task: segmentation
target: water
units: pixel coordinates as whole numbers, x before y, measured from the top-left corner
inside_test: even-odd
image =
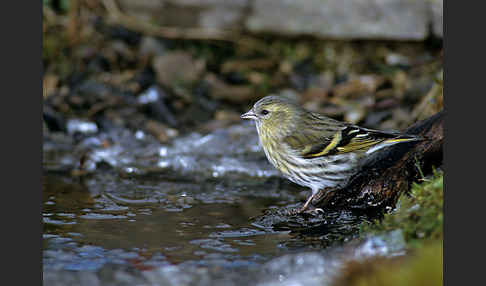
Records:
[[[110,281],[131,281],[126,285],[187,285],[223,285],[272,284],[287,281],[289,286],[296,281],[308,281],[310,285],[325,285],[339,270],[339,266],[347,260],[379,255],[386,256],[401,253],[404,243],[400,239],[384,240],[374,237],[367,241],[356,242],[358,228],[365,215],[352,211],[340,210],[314,216],[288,215],[288,209],[300,206],[311,192],[280,177],[269,165],[257,143],[253,126],[245,125],[218,131],[204,136],[194,133],[178,139],[171,144],[162,145],[147,136],[125,130],[108,134],[89,135],[76,142],[68,140],[45,140],[44,149],[43,203],[43,257],[44,283],[51,284],[95,285]],[[78,162],[81,155],[85,157],[85,171],[80,173]],[[249,277],[257,277],[249,282]]]
[[[275,181],[264,182],[249,189],[242,187],[233,188],[217,182],[197,183],[157,180],[157,178],[120,178],[113,174],[102,174],[90,178],[82,179],[56,175],[47,175],[43,177],[43,191],[44,250],[61,250],[74,255],[63,265],[56,261],[55,253],[50,252],[44,263],[44,268],[80,268],[94,269],[114,260],[118,263],[129,263],[135,259],[138,266],[174,264],[185,262],[201,264],[216,262],[227,264],[262,262],[282,252],[281,242],[292,238],[288,231],[275,231],[253,226],[249,219],[261,215],[263,210],[289,201],[288,200],[262,196]],[[85,249],[81,253],[75,249],[88,245],[97,247]],[[92,252],[98,253],[105,258],[99,260]],[[113,250],[118,250],[117,255],[108,254]]]

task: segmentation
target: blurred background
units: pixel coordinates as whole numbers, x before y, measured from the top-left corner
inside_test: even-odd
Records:
[[[402,212],[389,218],[377,229],[362,226],[369,218],[350,210],[325,214],[325,219],[311,222],[313,234],[297,235],[267,227],[280,219],[277,215],[252,223],[248,219],[260,216],[264,210],[300,205],[309,192],[285,180],[267,162],[259,146],[254,125],[239,118],[259,99],[271,93],[293,97],[308,109],[366,127],[387,130],[402,130],[419,120],[429,117],[443,108],[443,0],[308,0],[304,1],[244,0],[43,0],[43,222],[43,264],[45,285],[190,285],[247,285],[256,282],[286,285],[442,285],[442,171],[421,179],[421,185],[414,185],[412,195],[401,198]],[[314,256],[305,251],[319,251]]]
[[[442,1],[414,1],[400,0],[378,1],[293,1],[143,0],[139,1],[117,0],[45,0],[43,10],[43,90],[45,129],[52,131],[65,130],[69,119],[80,118],[96,123],[99,129],[114,124],[145,131],[164,141],[187,131],[196,129],[205,132],[240,122],[239,115],[263,96],[284,91],[296,97],[309,109],[322,112],[338,119],[385,129],[402,129],[419,119],[429,116],[442,108],[442,94],[432,87],[442,79]]]

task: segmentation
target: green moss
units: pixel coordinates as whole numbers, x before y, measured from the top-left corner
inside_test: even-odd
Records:
[[[443,172],[435,172],[430,178],[423,179],[423,182],[413,184],[410,193],[400,197],[395,211],[385,214],[381,221],[363,223],[360,230],[362,235],[379,234],[398,229],[402,230],[409,249],[408,255],[391,258],[378,257],[359,262],[353,262],[346,265],[341,277],[333,284],[337,286],[345,285],[349,286],[388,285],[443,285],[443,245],[442,241],[443,235]]]
[[[410,247],[415,247],[421,245],[425,241],[442,239],[443,233],[443,172],[435,172],[431,178],[426,179],[420,184],[414,183],[409,195],[402,195],[397,204],[397,209],[391,213],[385,214],[383,219],[377,223],[364,223],[361,227],[361,233],[377,233],[384,232],[396,229],[402,229],[406,240]]]
[[[401,257],[393,259],[378,259],[355,263],[346,265],[344,275],[333,285],[338,286],[344,285],[349,286],[366,286],[370,285],[377,286],[393,285],[397,286],[436,285],[443,285],[443,246],[441,241],[425,245],[421,251],[406,257]]]

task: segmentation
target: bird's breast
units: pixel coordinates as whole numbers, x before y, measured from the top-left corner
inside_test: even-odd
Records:
[[[260,143],[262,147],[267,158],[272,165],[284,174],[288,174],[288,170],[282,160],[282,156],[285,151],[283,149],[285,146],[276,138],[266,132],[262,130],[259,130],[259,137]]]

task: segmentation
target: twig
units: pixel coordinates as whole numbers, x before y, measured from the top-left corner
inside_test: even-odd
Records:
[[[147,35],[173,39],[198,40],[209,40],[230,42],[250,48],[259,51],[264,52],[268,50],[267,46],[253,38],[245,37],[235,31],[224,30],[204,28],[188,28],[170,27],[155,25],[145,21],[141,21],[131,16],[124,14],[119,8],[115,0],[102,0],[103,5],[108,13],[108,23],[119,25],[131,30],[143,33]]]

